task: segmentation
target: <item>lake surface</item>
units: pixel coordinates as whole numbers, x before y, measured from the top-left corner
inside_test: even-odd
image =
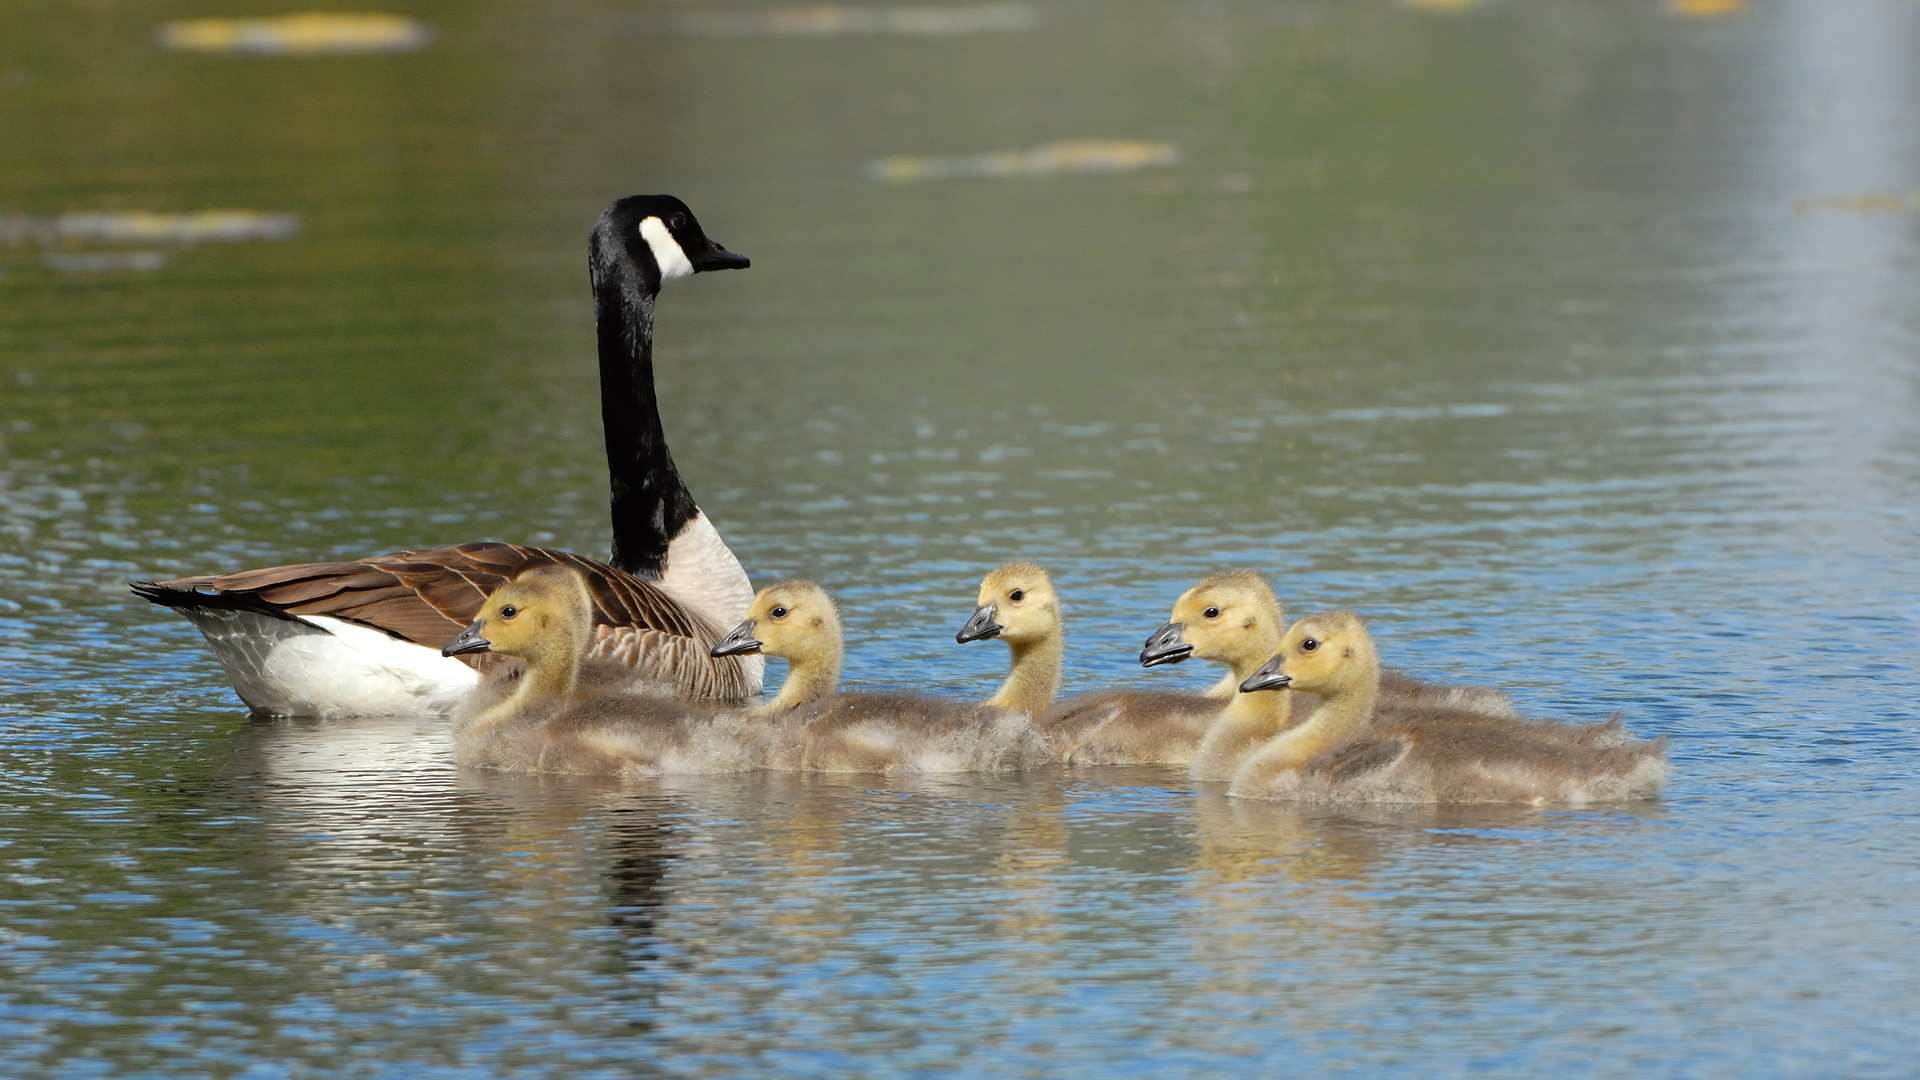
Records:
[[[8,1076],[1910,1076],[1920,1040],[1920,677],[1920,6],[1907,0],[1041,1],[1013,4],[409,3],[416,26],[371,53],[234,55],[162,47],[166,18],[233,13],[118,4],[16,6],[0,16],[0,1046]],[[1367,614],[1391,665],[1509,687],[1526,710],[1670,735],[1675,776],[1664,800],[1621,808],[1347,810],[1242,802],[1169,769],[1091,769],[909,781],[781,776],[612,783],[456,771],[443,720],[250,721],[191,626],[128,595],[123,582],[498,537],[604,554],[608,540],[584,236],[614,196],[672,191],[754,268],[671,284],[659,307],[662,406],[681,471],[758,583],[803,573],[834,588],[847,611],[851,684],[983,696],[1005,667],[1004,649],[952,644],[984,570],[1015,556],[1051,566],[1069,606],[1068,686],[1200,687],[1215,670],[1139,670],[1133,656],[1182,589],[1213,569],[1263,569],[1295,613],[1346,606]]]

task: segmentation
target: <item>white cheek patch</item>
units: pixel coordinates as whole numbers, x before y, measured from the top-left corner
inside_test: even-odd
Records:
[[[651,248],[663,282],[691,275],[695,271],[683,250],[659,217],[650,215],[640,223],[639,233]]]

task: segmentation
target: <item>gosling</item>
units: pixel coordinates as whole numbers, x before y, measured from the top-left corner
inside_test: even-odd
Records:
[[[1105,692],[1076,696],[1052,710],[1042,724],[1059,761],[1074,764],[1186,764],[1194,780],[1227,781],[1248,752],[1310,712],[1315,702],[1311,696],[1282,693],[1247,696],[1238,687],[1276,652],[1286,625],[1281,603],[1263,576],[1249,570],[1214,574],[1179,596],[1165,625],[1148,638],[1139,656],[1148,669],[1198,658],[1227,666],[1224,677],[1204,694],[1141,691]],[[1438,704],[1518,718],[1506,693],[1488,687],[1429,684],[1397,672],[1383,673],[1383,695],[1394,703]],[[1058,614],[1050,583],[1038,569],[1008,578],[1002,568],[1003,580],[983,582],[982,603],[988,602],[991,585],[1005,599],[1009,588],[1046,597],[1044,609]]]
[[[1382,705],[1378,653],[1362,621],[1353,613],[1338,612],[1304,618],[1289,628],[1275,657],[1241,687],[1248,694],[1297,689],[1320,696],[1319,704],[1304,722],[1267,740],[1236,769],[1228,794],[1235,797],[1331,802],[1581,804],[1655,798],[1669,774],[1665,737],[1650,741],[1629,739],[1616,716],[1604,724],[1576,725],[1508,718],[1425,704]]]
[[[470,694],[454,711],[455,758],[463,766],[527,772],[638,776],[680,773],[729,773],[750,771],[764,758],[766,733],[738,710],[698,706],[632,691],[630,680],[601,677],[599,666],[583,664],[593,640],[591,597],[580,573],[564,565],[547,565],[525,571],[489,596],[475,620],[443,648],[444,655],[490,652],[523,659],[526,671],[518,677],[492,680]]]
[[[1193,764],[1197,751],[1203,757],[1227,752],[1227,745],[1244,749],[1285,727],[1291,694],[1266,695],[1242,701],[1237,687],[1276,651],[1284,628],[1281,605],[1266,582],[1257,573],[1242,571],[1212,575],[1180,596],[1165,625],[1148,638],[1139,656],[1142,666],[1152,668],[1195,658],[1224,664],[1229,669],[1221,681],[1203,694],[1147,691],[1102,692],[1076,696],[1049,713],[1043,725],[1059,761],[1074,764]],[[1224,742],[1222,748],[1207,752],[1207,739]]]
[[[946,773],[1019,770],[1045,761],[1046,748],[1027,711],[1018,707],[1037,678],[1052,696],[1043,657],[1036,677],[1034,657],[1017,656],[1006,685],[983,705],[907,693],[838,693],[844,653],[841,625],[836,606],[824,588],[810,581],[792,580],[765,588],[755,597],[747,619],[712,649],[717,656],[759,653],[788,660],[789,673],[778,695],[754,712],[771,730],[767,766],[782,770],[854,773]],[[1057,681],[1058,655],[1055,651],[1051,679]]]

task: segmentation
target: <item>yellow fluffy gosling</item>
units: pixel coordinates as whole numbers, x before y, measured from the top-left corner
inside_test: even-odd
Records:
[[[1063,652],[1062,625],[1059,601],[1046,571],[1033,563],[1011,562],[992,570],[982,579],[975,611],[955,637],[959,644],[997,638],[1011,649],[1011,667],[1007,679],[986,704],[1027,714],[1037,721],[1046,714],[1058,690]]]
[[[1281,603],[1263,576],[1249,570],[1214,574],[1180,595],[1165,624],[1148,639],[1139,656],[1143,666],[1156,667],[1195,658],[1224,664],[1228,670],[1222,680],[1203,694],[1141,691],[1105,692],[1076,696],[1053,709],[1042,723],[1059,761],[1075,764],[1187,764],[1194,780],[1228,781],[1247,753],[1312,710],[1312,696],[1287,693],[1245,695],[1238,687],[1277,651],[1285,625]],[[1435,685],[1389,671],[1383,675],[1383,694],[1394,703],[1436,703],[1517,718],[1505,693],[1486,687]],[[992,584],[1002,593],[1021,582],[1046,596],[1058,636],[1057,603],[1043,574],[1032,568]],[[990,589],[983,585],[983,605]]]
[[[601,775],[740,772],[755,768],[764,736],[737,710],[701,709],[668,698],[635,694],[627,679],[598,677],[598,668],[581,664],[593,641],[591,598],[578,571],[552,564],[523,572],[489,596],[476,620],[444,647],[446,656],[488,651],[525,660],[526,670],[518,679],[501,680],[478,688],[455,711],[455,755],[461,765],[517,771]]]
[[[1045,746],[1026,712],[1005,703],[1021,701],[1033,674],[1031,660],[1018,657],[1006,688],[982,706],[908,693],[837,693],[843,658],[841,626],[836,607],[824,589],[809,581],[785,581],[762,590],[755,598],[747,620],[713,648],[717,656],[757,652],[788,660],[790,669],[779,695],[755,712],[773,729],[767,763],[770,768],[822,772],[900,772],[939,773],[1018,770],[1046,760]],[[1057,680],[1057,649],[1051,678]]]
[[[1208,694],[1231,693],[1224,709],[1217,709],[1190,756],[1189,773],[1195,781],[1229,781],[1248,754],[1284,729],[1304,719],[1318,703],[1313,695],[1285,688],[1253,694],[1239,692],[1241,684],[1278,652],[1284,626],[1281,604],[1263,578],[1248,571],[1211,577],[1179,598],[1168,624],[1150,638],[1142,655],[1143,664],[1176,662],[1188,655],[1225,662],[1231,670]],[[1380,672],[1380,700],[1394,707],[1434,707],[1461,710],[1498,718],[1521,719],[1505,691],[1485,686],[1428,683],[1396,671]],[[1190,652],[1179,652],[1181,645],[1192,645]]]
[[[1238,685],[1276,651],[1284,626],[1282,610],[1269,585],[1257,574],[1244,571],[1212,575],[1181,595],[1171,611],[1169,622],[1148,639],[1139,657],[1143,666],[1156,667],[1195,658],[1225,664],[1229,670],[1221,682],[1203,694],[1135,691],[1092,693],[1065,701],[1049,715],[1043,726],[1061,761],[1076,764],[1189,764],[1215,731],[1240,732],[1232,745],[1243,750],[1285,726],[1290,693],[1253,698],[1238,694]],[[1235,722],[1223,728],[1225,709]]]
[[[1578,804],[1651,798],[1659,793],[1667,778],[1666,740],[1628,740],[1616,717],[1603,725],[1570,725],[1510,718],[1416,703],[1386,707],[1380,700],[1380,668],[1374,643],[1358,616],[1337,612],[1301,619],[1287,631],[1278,654],[1242,687],[1249,694],[1292,688],[1318,695],[1321,701],[1306,721],[1267,740],[1236,769],[1228,795],[1240,797],[1344,802]]]

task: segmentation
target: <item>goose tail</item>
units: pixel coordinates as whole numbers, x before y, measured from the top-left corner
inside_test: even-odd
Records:
[[[133,593],[155,605],[183,611],[239,611],[290,620],[297,618],[251,593],[222,591],[211,588],[211,578],[188,578],[162,582],[140,580],[127,583]]]
[[[473,667],[369,626],[339,618],[294,615],[251,593],[201,589],[208,579],[181,579],[167,582],[138,581],[129,584],[135,595],[183,615],[201,632],[243,702],[256,714],[291,716],[338,716],[446,713],[479,682]]]

